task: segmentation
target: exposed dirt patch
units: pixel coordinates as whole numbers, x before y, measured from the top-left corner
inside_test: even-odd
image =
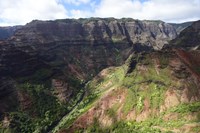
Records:
[[[154,61],[156,73],[159,75],[159,71],[161,67],[161,66],[160,62],[158,58],[155,58]]]
[[[4,116],[4,118],[2,122],[2,127],[6,128],[9,127],[10,123],[10,120],[8,116]]]
[[[163,120],[165,121],[178,120],[179,118],[179,113],[171,113],[167,114],[163,116]]]
[[[113,89],[101,98],[100,99],[98,103],[93,107],[90,109],[76,120],[70,130],[72,132],[76,129],[81,128],[85,128],[93,124],[95,118],[96,119],[97,119],[99,123],[100,123],[102,127],[106,127],[109,126],[118,119],[122,119],[118,117],[123,115],[121,114],[120,116],[120,108],[125,101],[126,91],[125,89],[115,88]],[[119,104],[121,106],[115,110],[114,108],[113,110],[115,104]],[[108,111],[112,110],[115,112],[110,112]]]
[[[54,95],[56,95],[56,96],[60,101],[65,103],[66,102],[67,102],[71,95],[72,95],[73,91],[74,90],[70,89],[69,85],[63,81],[59,79],[52,79],[52,87],[53,87],[55,91],[54,90]]]
[[[27,111],[27,110],[31,109],[33,104],[30,96],[24,92],[20,91],[18,91],[17,94],[18,94],[18,98],[20,103],[20,107],[23,111]]]
[[[132,111],[130,111],[126,117],[126,119],[132,121],[132,120],[136,120],[136,114],[137,116],[136,111],[134,108]]]
[[[183,133],[198,133],[194,131],[193,132],[193,128],[198,127],[200,127],[200,124],[198,123],[192,123],[190,124],[186,124],[180,128],[180,131]]]
[[[151,110],[145,110],[147,111],[142,111],[141,113],[137,115],[136,120],[138,122],[144,121],[150,116],[151,112]]]
[[[144,102],[144,109],[143,110],[145,111],[150,109],[150,103],[148,99],[145,99]]]
[[[85,79],[86,77],[86,76],[82,71],[82,70],[75,65],[73,64],[68,64],[69,70],[72,74],[77,76],[77,78],[81,79]]]
[[[180,102],[178,98],[177,93],[176,94],[175,90],[171,89],[169,89],[165,94],[164,106],[163,104],[160,108],[160,112],[162,112],[170,108],[178,105],[179,103],[180,105]]]

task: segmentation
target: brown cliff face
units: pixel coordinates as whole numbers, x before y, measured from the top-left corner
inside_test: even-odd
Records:
[[[189,48],[195,48],[193,47],[199,48],[200,44],[199,41],[200,43],[200,21],[197,21],[195,22],[190,26],[183,30],[177,38],[171,41],[171,43],[178,47]]]
[[[76,19],[71,19],[52,21],[33,21],[25,26],[19,30],[17,32],[10,40],[16,42],[23,42],[23,46],[28,44],[31,45],[35,43],[42,43],[40,44],[58,41],[64,41],[70,44],[78,44],[88,42],[92,44],[103,43],[120,42],[124,42],[124,41],[129,43],[134,44],[138,43],[142,45],[148,46],[155,49],[161,49],[164,44],[168,44],[168,41],[175,38],[177,36],[176,29],[172,25],[165,23],[161,21],[144,21],[129,19],[128,20],[124,19],[114,19],[110,18],[106,19],[93,18],[89,19],[82,19],[74,20]]]

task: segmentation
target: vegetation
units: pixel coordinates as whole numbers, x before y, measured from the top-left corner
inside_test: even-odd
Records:
[[[114,109],[112,108],[110,108],[106,110],[106,114],[115,121],[117,121],[117,116],[115,115],[117,115]]]
[[[160,67],[162,68],[162,69],[167,67],[169,63],[169,57],[167,57],[167,55],[162,54],[159,58]]]
[[[198,73],[200,73],[200,67],[196,67],[196,68],[193,69]]]
[[[200,132],[200,127],[195,127],[191,130],[196,133]]]
[[[59,129],[64,128],[69,128],[70,126],[74,121],[76,119],[82,114],[90,109],[95,103],[99,98],[99,97],[103,95],[114,85],[119,85],[120,81],[124,80],[123,79],[123,75],[125,74],[124,69],[125,65],[124,67],[120,67],[112,69],[113,68],[108,68],[107,73],[108,71],[108,75],[104,77],[97,77],[92,81],[88,83],[85,87],[88,93],[83,99],[80,103],[78,103],[76,107],[60,121],[60,123],[56,126],[52,132],[54,133],[58,131]],[[107,112],[108,115],[112,116],[112,118],[115,118],[115,113],[113,109],[108,109]],[[102,87],[109,83],[107,82],[111,82],[111,85],[110,85],[105,88]]]
[[[121,121],[117,122],[110,127],[102,128],[98,122],[98,120],[94,120],[97,122],[93,122],[96,124],[94,124],[90,127],[84,132],[93,133],[120,133],[125,132],[130,133],[128,132],[133,133],[160,133],[162,132],[158,129],[151,127],[151,123],[147,122],[140,122],[142,123],[134,122],[135,121],[131,122]],[[83,132],[80,130],[78,131],[76,132]]]
[[[126,95],[122,110],[126,116],[130,111],[135,110],[137,114],[141,113],[144,109],[145,106],[149,106],[153,110],[159,110],[164,101],[165,93],[170,86],[174,86],[178,88],[181,86],[175,81],[177,80],[172,80],[168,66],[169,62],[169,57],[164,55],[159,57],[159,61],[161,66],[158,73],[155,68],[154,64],[152,64],[153,61],[148,57],[136,59],[141,63],[138,63],[136,69],[134,69],[125,75],[122,74],[120,80],[119,86],[124,86],[120,88],[124,88],[127,89],[127,95]],[[117,133],[124,132],[142,132],[146,133],[147,132],[151,133],[158,132],[173,132],[172,129],[177,128],[184,126],[184,124],[192,122],[193,121],[187,120],[182,116],[186,116],[188,112],[197,112],[200,110],[198,101],[197,103],[187,104],[182,104],[170,109],[163,112],[159,115],[152,112],[148,119],[142,122],[129,121],[123,120],[115,120],[115,123],[108,127],[103,127],[100,123],[96,117],[94,121],[94,124],[85,129],[80,129],[76,132],[100,132],[102,133],[107,132],[113,132]],[[119,104],[114,104],[113,107],[106,110],[106,114],[111,118],[116,118],[116,111],[118,110]],[[162,118],[170,112],[177,112],[181,119],[172,119],[167,121]],[[145,105],[144,103],[145,99],[150,105]],[[140,67],[145,68],[141,70],[136,70]],[[127,64],[132,63],[130,58]],[[194,131],[199,130],[198,128],[193,128]]]
[[[52,70],[48,68],[49,69],[45,68],[44,68],[37,70],[35,73],[30,76],[19,77],[17,80],[19,80],[17,81],[23,84],[27,82],[28,82],[32,84],[43,84],[48,85],[49,88],[50,85],[49,80],[45,80],[52,76],[54,72],[52,71],[54,70]]]
[[[149,57],[144,57],[144,58],[138,60],[139,62],[137,66],[147,68],[142,71],[138,72],[138,70],[134,70],[126,75],[123,81],[123,86],[124,86],[129,89],[128,90],[128,94],[126,98],[126,101],[123,108],[124,113],[126,114],[134,108],[138,110],[136,111],[139,113],[143,110],[144,106],[144,100],[146,99],[149,103],[151,108],[154,109],[152,108],[158,109],[163,103],[164,99],[164,94],[167,89],[167,85],[168,86],[172,84],[176,84],[174,83],[169,78],[168,68],[164,68],[160,69],[160,73],[159,76],[155,69],[155,65],[154,67],[150,58],[149,60]],[[150,63],[145,63],[145,62],[149,62]]]
[[[193,103],[189,103],[181,104],[173,108],[171,108],[170,112],[185,113],[192,112],[196,112],[200,111],[200,102],[195,102]]]
[[[123,111],[126,115],[127,114],[136,106],[137,102],[137,97],[133,90],[129,89],[128,90],[128,96],[127,94],[126,100],[123,107]]]
[[[26,110],[20,109],[16,112],[10,113],[11,123],[10,128],[12,128],[13,132],[36,132],[46,132],[50,130],[54,133],[62,129],[69,129],[77,119],[92,107],[96,106],[98,102],[102,100],[106,96],[114,97],[119,94],[115,90],[125,93],[123,99],[123,103],[117,102],[106,109],[102,110],[113,122],[110,126],[101,125],[101,120],[94,116],[93,124],[83,129],[77,129],[77,133],[87,132],[88,133],[105,133],[109,132],[118,133],[124,132],[143,133],[151,133],[172,132],[174,128],[179,128],[185,125],[185,124],[195,122],[200,120],[200,103],[198,102],[181,104],[172,108],[161,110],[161,105],[163,105],[166,91],[171,87],[178,89],[182,87],[176,78],[171,74],[172,72],[169,67],[169,57],[165,55],[159,56],[157,58],[161,68],[157,68],[157,64],[153,63],[156,60],[152,60],[150,56],[132,55],[126,62],[125,64],[119,67],[113,67],[105,69],[92,80],[85,84],[79,80],[71,77],[68,80],[74,89],[74,94],[69,102],[65,104],[61,103],[53,94],[53,88],[48,88],[43,85],[32,84],[28,83],[19,85],[20,90],[22,94],[28,94],[31,100],[31,109]],[[140,121],[134,118],[130,120],[126,119],[133,110],[136,116],[151,110],[151,116],[146,117]],[[199,113],[196,120],[187,120],[184,116],[192,112]],[[195,94],[197,90],[195,84],[188,81],[186,85],[190,86],[190,92]],[[173,113],[177,113],[177,118],[171,119],[164,118]],[[122,119],[118,119],[118,114],[119,110],[122,115]],[[199,127],[195,127],[192,131],[199,131]],[[121,58],[116,54],[116,59],[121,61]],[[8,132],[9,128],[7,129],[2,129],[3,132]],[[185,77],[178,73],[183,79]],[[115,52],[117,54],[117,48]]]
[[[21,94],[27,96],[25,97],[29,97],[27,102],[30,102],[30,105],[28,105],[28,109],[19,108],[17,112],[13,112],[9,113],[10,124],[10,128],[15,132],[28,133],[36,131],[37,132],[44,132],[48,130],[51,126],[55,124],[55,122],[62,118],[63,115],[70,111],[70,110],[75,103],[71,102],[72,103],[64,104],[60,103],[58,99],[52,94],[53,90],[53,89],[46,88],[42,85],[36,85],[28,83],[24,83],[26,84],[20,84],[18,87],[20,91]],[[76,99],[78,99],[77,96]]]
[[[22,112],[14,112],[10,113],[11,122],[10,127],[10,128],[16,132],[28,133],[33,132],[35,127],[37,126],[31,122],[33,122],[33,120],[29,115]]]
[[[62,119],[59,123],[53,130],[52,132],[54,133],[58,131],[59,129],[63,128],[67,128],[73,123],[76,118],[85,112],[90,108],[91,108],[93,102],[98,98],[99,94],[100,93],[94,93],[96,94],[92,94],[84,98],[81,102],[77,104],[75,108],[68,114],[64,117]]]

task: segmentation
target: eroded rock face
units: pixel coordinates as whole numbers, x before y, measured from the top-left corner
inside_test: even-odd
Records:
[[[6,44],[4,45],[0,45],[0,53],[1,51],[0,60],[0,72],[1,76],[22,76],[20,77],[25,76],[33,74],[33,72],[39,68],[44,67],[45,67],[45,63],[41,61],[37,55],[37,53],[29,52],[24,51],[17,47],[12,46],[12,44]]]
[[[113,18],[103,19],[96,18],[92,19],[79,19],[77,20],[71,19],[52,21],[33,21],[29,23],[19,30],[17,32],[12,38],[11,40],[15,42],[23,42],[23,44],[15,43],[17,45],[27,45],[27,44],[31,45],[37,43],[42,43],[40,44],[51,42],[60,41],[64,41],[68,44],[77,44],[89,42],[94,45],[98,44],[98,43],[102,44],[114,42],[127,42],[133,44],[140,44],[155,49],[161,49],[164,44],[168,44],[168,41],[175,38],[177,35],[176,29],[172,25],[165,23],[161,21],[142,21],[131,19],[128,20],[124,19],[111,19]]]

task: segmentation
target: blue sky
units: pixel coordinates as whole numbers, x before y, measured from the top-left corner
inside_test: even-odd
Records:
[[[61,2],[67,10],[74,10],[72,9],[79,10],[85,10],[92,11],[92,7],[91,3],[95,3],[93,4],[98,5],[100,2],[100,0],[93,0],[95,1],[87,2],[86,0],[86,3],[82,2],[76,2],[78,3],[72,2],[61,1]]]
[[[44,20],[49,20],[71,18],[77,18],[100,17],[112,17],[119,18],[128,17],[142,20],[146,19],[151,20],[162,20],[166,22],[177,22],[177,23],[181,22],[199,20],[200,18],[200,0],[0,0],[0,26],[17,25],[23,25],[35,19]]]

